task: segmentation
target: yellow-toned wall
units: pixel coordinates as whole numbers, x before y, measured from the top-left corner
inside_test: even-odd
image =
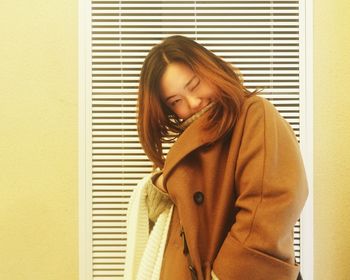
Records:
[[[40,0],[22,1],[0,0],[0,7],[0,145],[0,280],[69,280],[78,279],[78,103],[78,1],[64,0],[56,1]]]
[[[346,0],[339,0],[333,1],[329,0],[319,1],[314,0],[314,125],[314,206],[315,280],[350,280],[350,155],[350,25],[350,2]]]
[[[51,1],[43,0],[19,1],[1,0],[0,5],[0,126],[1,130],[0,147],[0,280],[78,279],[78,68],[78,1]],[[348,145],[350,141],[350,31],[350,2],[343,0],[314,1],[314,160],[315,280],[350,279],[350,218],[350,151]]]

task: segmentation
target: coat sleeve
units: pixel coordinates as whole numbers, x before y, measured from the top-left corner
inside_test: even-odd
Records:
[[[236,199],[234,208],[238,209],[235,221],[223,243],[213,264],[213,270],[219,279],[229,279],[236,280],[241,279],[256,280],[260,279],[279,280],[296,279],[299,271],[299,266],[294,262],[293,229],[300,215],[308,194],[308,189],[305,171],[298,143],[294,133],[288,122],[283,118],[269,101],[264,99],[251,104],[247,110],[241,144],[239,151],[235,173]]]

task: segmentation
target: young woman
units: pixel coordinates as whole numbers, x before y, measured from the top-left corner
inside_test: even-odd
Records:
[[[138,112],[138,132],[143,149],[158,171],[148,180],[148,202],[150,220],[155,224],[160,214],[171,204],[173,208],[166,238],[165,248],[161,258],[159,278],[167,280],[178,279],[288,280],[297,279],[300,267],[295,262],[293,243],[293,228],[299,217],[308,194],[306,175],[297,140],[291,127],[269,101],[257,95],[258,91],[250,92],[244,86],[237,69],[191,39],[177,35],[169,37],[151,49],[143,64],[139,87]],[[165,159],[163,148],[165,142],[174,142]]]

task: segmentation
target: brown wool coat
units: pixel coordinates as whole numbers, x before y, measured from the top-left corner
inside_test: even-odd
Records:
[[[297,140],[291,127],[268,100],[258,95],[246,99],[242,107],[242,111],[231,136],[221,139],[213,144],[207,145],[210,136],[202,128],[208,114],[206,113],[188,127],[174,144],[168,154],[164,168],[164,185],[175,205],[162,265],[161,280],[192,279],[188,264],[188,257],[183,254],[183,243],[180,232],[183,227],[193,265],[199,279],[211,279],[210,273],[212,269],[220,280],[266,280],[293,280],[297,278],[299,267],[294,261],[293,228],[299,217],[308,195],[308,189],[305,171]]]

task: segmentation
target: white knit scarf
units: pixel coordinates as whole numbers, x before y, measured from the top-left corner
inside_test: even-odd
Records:
[[[129,204],[127,218],[127,247],[126,264],[124,276],[126,280],[159,280],[163,256],[173,209],[173,205],[172,205],[161,213],[153,227],[151,232],[149,235],[149,227],[148,210],[146,202],[146,194],[147,196],[145,185],[152,175],[146,175],[138,184],[133,193]]]

